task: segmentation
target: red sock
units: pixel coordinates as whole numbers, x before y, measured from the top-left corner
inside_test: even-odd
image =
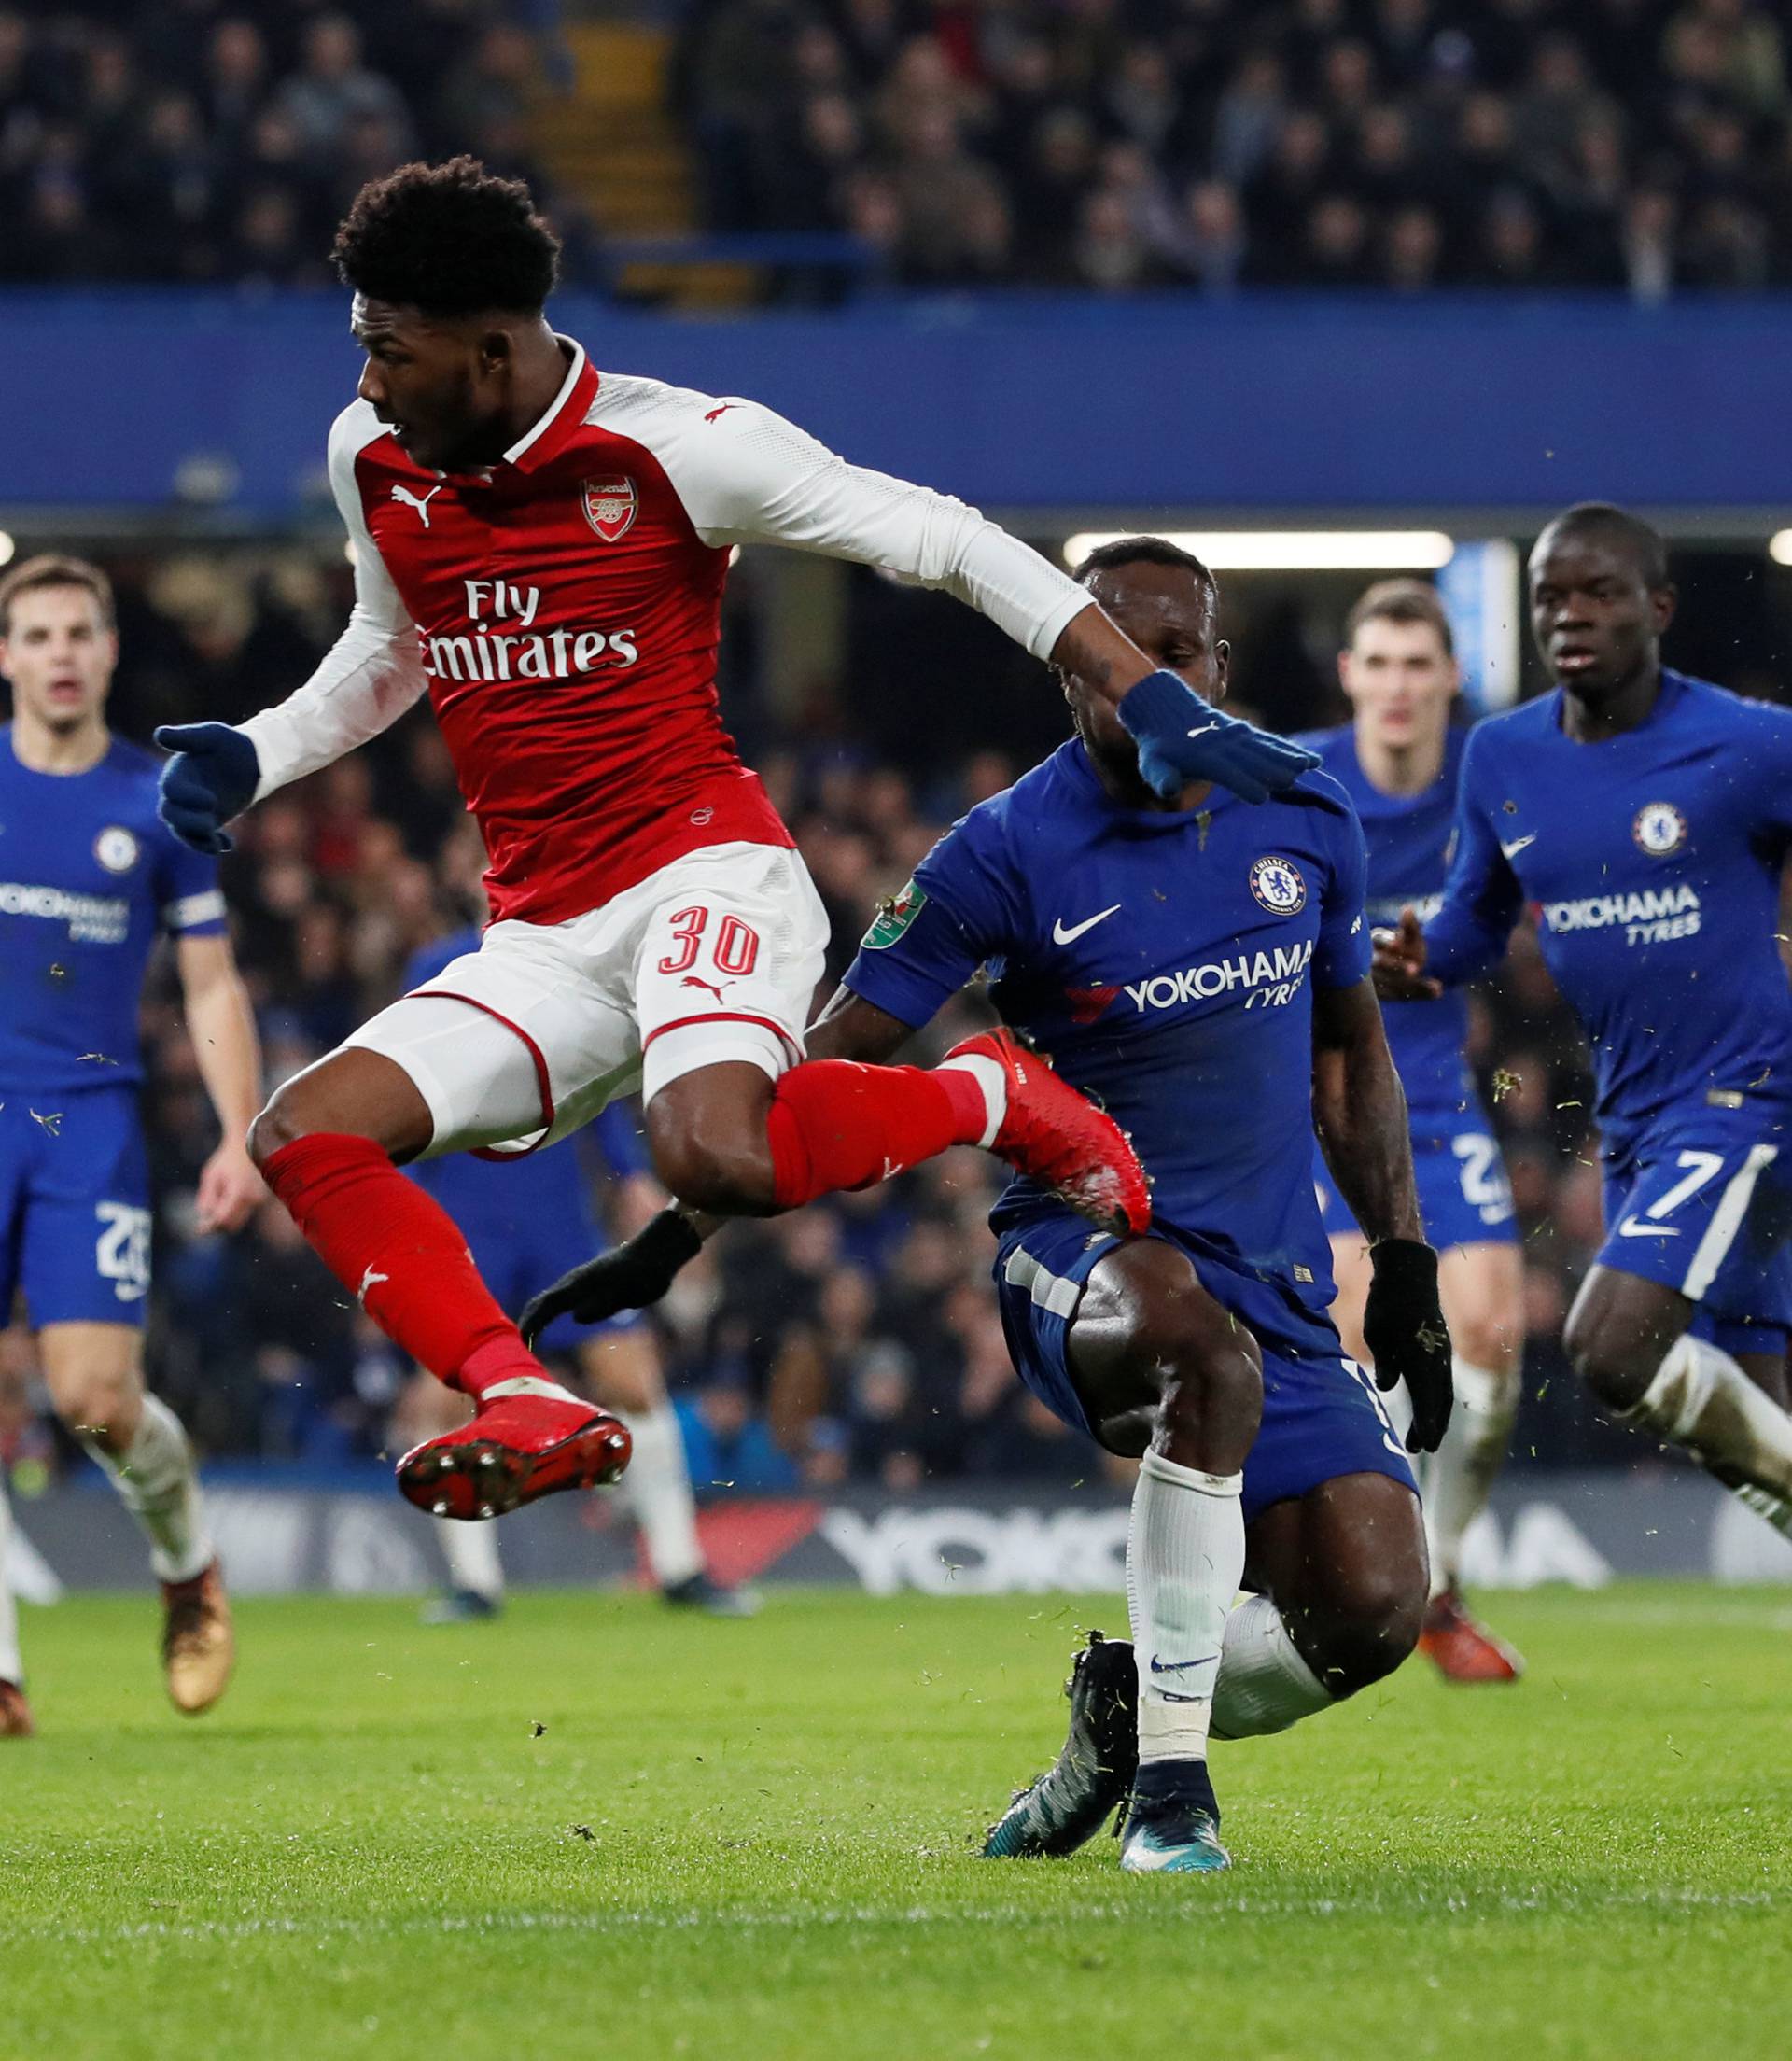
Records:
[[[491,1383],[518,1375],[545,1373],[483,1283],[473,1264],[463,1235],[438,1203],[398,1170],[380,1147],[363,1137],[325,1133],[303,1137],[278,1149],[261,1169],[267,1181],[321,1258],[385,1334],[446,1383],[477,1397]]]
[[[932,1072],[912,1067],[868,1066],[843,1060],[820,1060],[801,1065],[780,1077],[768,1123],[776,1199],[780,1208],[794,1208],[831,1192],[865,1187],[935,1156],[955,1143],[978,1143],[988,1126],[984,1090],[973,1073],[959,1067]]]

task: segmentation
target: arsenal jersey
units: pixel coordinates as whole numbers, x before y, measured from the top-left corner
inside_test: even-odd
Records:
[[[245,723],[262,766],[259,796],[338,757],[386,725],[427,691],[492,859],[487,881],[494,916],[553,924],[595,907],[693,848],[738,840],[788,847],[792,840],[721,723],[715,685],[721,596],[733,544],[767,540],[879,565],[971,601],[1043,658],[1089,596],[1055,568],[957,500],[847,464],[768,409],[596,371],[578,345],[561,339],[570,362],[550,410],[495,466],[466,474],[435,474],[410,459],[364,400],[338,417],[329,443],[331,484],[355,548],[357,602],[347,631],[312,680],[286,702]]]

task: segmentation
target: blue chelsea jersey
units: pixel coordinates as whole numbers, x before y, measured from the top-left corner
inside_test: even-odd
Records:
[[[157,817],[159,759],[115,736],[103,759],[84,773],[62,775],[35,772],[19,762],[9,723],[0,734],[0,1089],[60,1091],[138,1083],[142,1074],[137,1013],[150,952],[162,930],[185,936],[217,933],[225,926],[215,861],[182,845]]]
[[[1792,1101],[1792,994],[1775,941],[1781,869],[1792,838],[1792,711],[1743,699],[1706,682],[1664,671],[1658,701],[1643,724],[1602,742],[1577,743],[1562,733],[1561,690],[1481,723],[1471,736],[1463,771],[1456,856],[1440,909],[1426,929],[1432,971],[1449,982],[1470,977],[1498,956],[1522,907],[1536,907],[1543,956],[1592,1045],[1604,1149],[1622,1153],[1664,1109],[1694,1103],[1733,1108],[1757,1096],[1781,1106]]]
[[[893,911],[875,924],[846,978],[854,992],[903,1021],[920,1026],[983,964],[989,971],[997,1010],[1048,1054],[1063,1078],[1098,1100],[1128,1133],[1154,1185],[1154,1211],[1319,1315],[1332,1300],[1329,1252],[1311,1185],[1311,986],[1352,986],[1368,969],[1363,835],[1344,792],[1325,774],[1305,774],[1287,795],[1254,807],[1216,788],[1202,807],[1180,813],[1128,809],[1109,798],[1081,744],[1074,741],[961,820],[930,853]],[[1037,1188],[1017,1181],[1003,1195],[993,1220],[1000,1232],[1048,1205]]]
[[[1310,734],[1297,739],[1320,754],[1322,764],[1349,794],[1362,825],[1367,850],[1367,916],[1371,927],[1394,927],[1405,906],[1414,906],[1422,919],[1435,912],[1449,870],[1455,831],[1459,778],[1468,732],[1453,725],[1446,734],[1445,755],[1437,778],[1420,793],[1392,796],[1372,785],[1359,764],[1353,726],[1347,726]],[[1464,1057],[1468,1027],[1467,997],[1452,991],[1437,1002],[1391,1002],[1382,1005],[1386,1032],[1412,1116],[1414,1134],[1475,1104],[1475,1088]]]

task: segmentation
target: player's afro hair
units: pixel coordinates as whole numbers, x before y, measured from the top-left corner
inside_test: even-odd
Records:
[[[1668,586],[1670,582],[1666,546],[1660,534],[1640,518],[1611,503],[1585,502],[1571,507],[1550,522],[1545,533],[1551,538],[1566,535],[1593,535],[1614,544],[1629,557],[1645,586],[1653,591]]]
[[[362,187],[338,231],[332,253],[338,273],[352,289],[371,299],[417,309],[429,317],[455,318],[489,311],[539,313],[555,284],[560,245],[521,181],[498,177],[464,154],[439,164],[411,163]]]
[[[1209,595],[1211,605],[1217,606],[1218,583],[1213,574],[1198,557],[1162,537],[1141,535],[1112,540],[1092,549],[1071,573],[1075,582],[1085,585],[1099,573],[1141,562],[1180,568],[1189,571]]]

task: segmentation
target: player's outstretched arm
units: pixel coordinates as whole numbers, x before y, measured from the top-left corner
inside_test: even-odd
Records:
[[[367,528],[353,468],[372,414],[364,403],[357,403],[339,417],[331,432],[328,460],[332,489],[354,549],[356,599],[348,624],[308,680],[282,702],[234,726],[213,722],[158,729],[155,741],[176,754],[162,770],[160,811],[172,831],[192,848],[217,854],[231,848],[225,824],[267,793],[331,764],[388,727],[419,698],[427,685],[415,630]]]
[[[569,1271],[528,1302],[519,1321],[525,1345],[560,1316],[569,1314],[578,1324],[592,1325],[626,1310],[650,1307],[666,1295],[679,1272],[730,1219],[672,1203],[634,1236]],[[914,1032],[913,1028],[842,987],[805,1040],[808,1060],[845,1059],[871,1065],[886,1062]]]
[[[1318,760],[1304,749],[1208,707],[1172,672],[1158,669],[1077,583],[1029,546],[953,497],[848,463],[770,409],[737,399],[698,410],[687,396],[658,431],[648,432],[701,537],[712,545],[771,541],[878,567],[908,582],[947,592],[973,607],[1032,653],[1100,685],[1141,746],[1141,767],[1151,785],[1168,798],[1196,780],[1213,780],[1253,802],[1282,791]]]
[[[1373,986],[1365,979],[1349,987],[1314,988],[1313,1103],[1315,1126],[1332,1178],[1370,1242],[1373,1275],[1363,1324],[1379,1387],[1388,1391],[1404,1379],[1414,1411],[1407,1443],[1411,1451],[1435,1451],[1449,1423],[1453,1391],[1450,1345],[1438,1297],[1436,1255],[1424,1241],[1417,1201],[1405,1095],[1390,1054]]]

